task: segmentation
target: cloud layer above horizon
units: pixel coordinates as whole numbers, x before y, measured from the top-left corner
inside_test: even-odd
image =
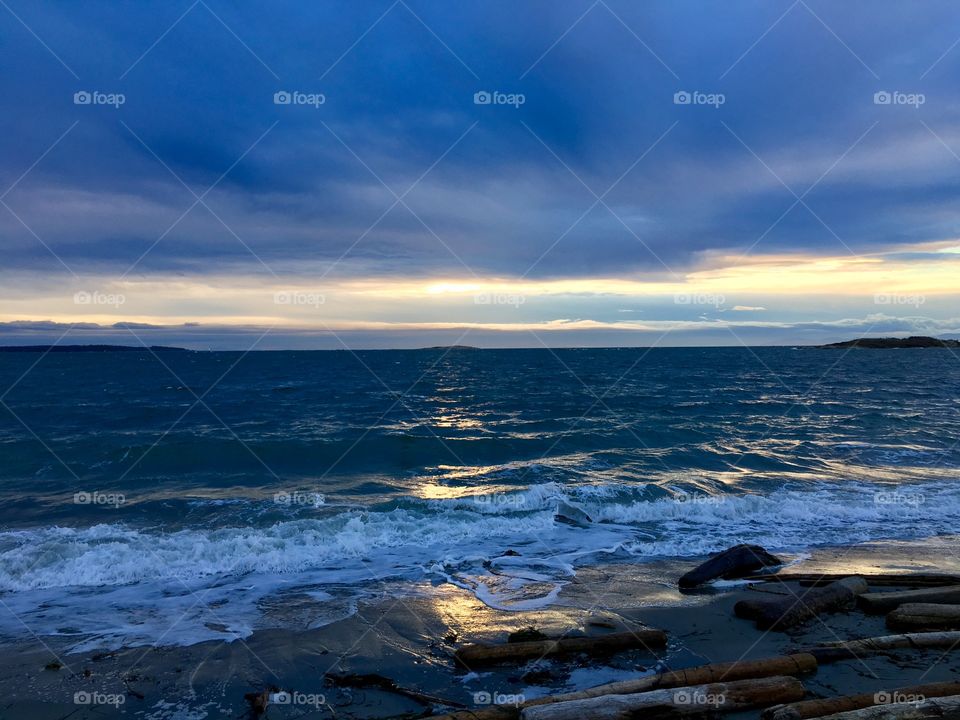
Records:
[[[406,0],[360,3],[92,2],[81,5],[13,0],[0,11],[5,57],[0,176],[0,339],[51,336],[72,324],[134,322],[189,342],[196,332],[171,329],[196,324],[236,338],[218,344],[243,348],[252,328],[272,328],[296,347],[341,334],[369,346],[428,344],[437,332],[473,331],[486,344],[513,344],[497,334],[542,331],[550,344],[603,343],[646,344],[665,327],[683,344],[716,343],[719,332],[756,342],[798,342],[815,326],[818,341],[863,331],[955,333],[958,250],[960,7],[937,0],[918,6],[889,1],[653,2],[596,1],[459,4]]]

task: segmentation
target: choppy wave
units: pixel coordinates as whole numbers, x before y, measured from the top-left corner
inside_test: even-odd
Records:
[[[949,352],[835,354],[779,348],[727,349],[672,348],[545,351],[173,354],[160,365],[148,354],[8,354],[0,359],[0,387],[12,387],[5,401],[21,421],[0,426],[0,591],[4,603],[35,632],[64,635],[86,644],[182,643],[241,636],[259,627],[312,627],[351,613],[361,599],[382,592],[413,592],[423,583],[453,582],[498,608],[527,608],[547,604],[583,564],[697,556],[746,540],[786,553],[819,545],[951,533],[960,506],[957,395],[960,367]],[[275,503],[273,495],[296,487],[324,501]],[[125,497],[112,507],[75,500],[78,492]],[[22,636],[25,630],[11,613],[0,613],[0,633]],[[573,522],[554,518],[560,506]],[[192,412],[196,392],[206,400]]]
[[[603,560],[640,562],[659,557],[690,557],[716,551],[737,542],[757,542],[772,550],[795,551],[819,544],[832,545],[887,538],[913,538],[952,532],[960,509],[960,485],[946,481],[897,486],[823,483],[785,487],[768,494],[719,495],[650,486],[600,484],[566,487],[549,482],[524,489],[442,500],[408,499],[387,509],[337,511],[326,517],[284,520],[265,527],[232,527],[167,533],[112,523],[83,528],[56,527],[0,533],[0,589],[17,613],[35,614],[36,601],[48,604],[37,622],[55,632],[96,636],[106,643],[152,642],[150,633],[202,593],[205,602],[221,599],[215,633],[199,614],[193,623],[187,621],[171,639],[188,643],[227,632],[244,636],[261,622],[259,607],[274,593],[303,593],[317,604],[309,622],[316,625],[342,616],[370,587],[387,580],[445,580],[471,589],[486,603],[509,610],[547,605],[581,563]],[[556,520],[555,513],[566,505],[580,509],[591,521],[574,525]],[[111,632],[104,632],[105,618],[95,607],[109,607],[114,619]],[[147,607],[154,621],[144,626],[136,623]],[[338,587],[339,606],[323,588]]]

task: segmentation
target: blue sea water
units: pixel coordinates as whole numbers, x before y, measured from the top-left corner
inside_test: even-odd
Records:
[[[28,632],[66,637],[76,648],[231,639],[268,626],[316,627],[351,613],[361,599],[432,583],[455,583],[497,608],[534,608],[549,603],[583,564],[698,556],[745,540],[784,552],[885,538],[918,538],[956,532],[960,498],[960,357],[948,350],[855,351],[776,348],[252,352],[0,353],[0,601],[0,633],[14,639]]]

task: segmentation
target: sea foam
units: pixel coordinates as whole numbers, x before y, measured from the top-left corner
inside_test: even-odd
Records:
[[[755,542],[775,551],[799,551],[814,545],[836,545],[887,538],[907,539],[953,532],[960,507],[960,486],[945,481],[896,486],[822,483],[780,488],[768,494],[710,495],[694,491],[611,484],[568,486],[546,483],[519,490],[446,500],[407,499],[401,508],[335,511],[324,517],[285,520],[264,527],[246,526],[164,532],[114,523],[82,528],[55,527],[0,533],[0,587],[8,604],[36,630],[100,637],[104,644],[151,642],[150,628],[193,603],[219,601],[215,624],[240,637],[265,624],[260,606],[277,593],[302,593],[318,606],[307,622],[320,625],[349,613],[370,588],[391,580],[449,582],[473,591],[480,600],[500,609],[531,609],[549,604],[581,564],[596,561],[642,562],[657,557],[691,557],[713,552],[738,542]],[[220,635],[203,629],[212,622],[199,612],[165,640],[185,643]],[[593,522],[576,527],[556,520],[555,511],[562,502],[580,508]],[[109,607],[114,616],[110,632],[105,632],[101,608]],[[82,607],[97,620],[80,621]],[[35,610],[37,602],[47,603],[43,614]],[[154,619],[144,627],[144,614]]]

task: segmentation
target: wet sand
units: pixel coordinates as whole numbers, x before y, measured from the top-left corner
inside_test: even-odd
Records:
[[[819,643],[888,634],[882,616],[867,616],[857,611],[822,616],[789,633],[761,633],[751,622],[734,617],[732,607],[738,599],[790,591],[779,583],[724,585],[701,593],[680,594],[675,579],[697,561],[661,561],[638,565],[609,564],[582,568],[549,609],[526,612],[506,612],[489,608],[466,591],[446,584],[389,589],[381,600],[362,605],[353,616],[318,629],[264,630],[231,642],[207,642],[185,647],[164,646],[128,648],[112,653],[66,653],[64,641],[49,637],[3,646],[0,677],[0,719],[140,717],[153,720],[254,717],[245,695],[271,688],[290,692],[288,704],[271,704],[262,718],[379,718],[444,711],[442,707],[378,687],[348,687],[329,680],[339,674],[378,674],[408,689],[469,708],[482,707],[486,696],[531,698],[634,677],[663,668],[677,669],[702,664],[782,654]],[[595,615],[612,616],[666,630],[670,645],[657,655],[639,649],[607,658],[571,657],[469,672],[454,665],[453,652],[464,643],[504,641],[509,632],[531,626],[550,634],[611,632],[586,624]],[[960,678],[960,652],[898,652],[896,658],[874,656],[828,664],[803,680],[810,696],[833,696]],[[960,572],[960,545],[956,538],[937,538],[917,543],[875,543],[847,548],[821,549],[789,569],[801,572]],[[755,711],[727,717],[757,717]]]

